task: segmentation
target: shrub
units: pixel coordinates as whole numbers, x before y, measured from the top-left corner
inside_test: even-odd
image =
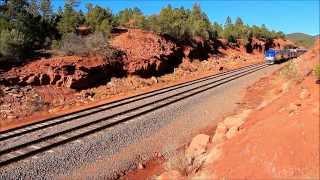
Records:
[[[317,64],[314,69],[314,73],[316,77],[317,80],[320,80],[320,64]]]
[[[26,41],[25,36],[24,34],[13,29],[14,30],[5,30],[1,31],[0,36],[0,60],[20,60],[20,59],[23,55],[23,53]]]
[[[51,49],[59,49],[61,46],[61,42],[57,40],[53,40],[51,45]]]
[[[107,36],[103,33],[99,33],[97,32],[84,37],[79,36],[73,33],[70,33],[63,37],[63,38],[60,44],[60,51],[64,52],[64,54],[69,55],[83,55],[98,54],[102,53],[103,55],[108,48],[108,40]]]
[[[300,77],[299,76],[297,66],[295,62],[294,61],[290,61],[281,69],[280,74],[281,75],[286,79],[291,80],[291,79],[296,80]]]
[[[184,152],[180,151],[178,153],[173,155],[173,156],[169,158],[167,162],[166,167],[169,170],[174,170],[178,171],[183,175],[187,175],[188,173],[188,168],[189,164],[187,158],[185,156]]]
[[[49,106],[49,103],[44,101],[44,99],[40,96],[36,95],[29,103],[30,109],[32,113],[40,111],[44,109]]]
[[[96,27],[96,32],[101,32],[105,34],[105,35],[109,37],[110,35],[110,34],[112,27],[109,21],[110,20],[103,20],[100,25]]]

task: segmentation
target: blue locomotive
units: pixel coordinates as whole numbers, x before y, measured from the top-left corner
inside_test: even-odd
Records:
[[[265,53],[264,59],[266,64],[272,64],[279,63],[286,60],[298,57],[300,55],[307,50],[303,49],[286,49],[280,50],[268,49]]]

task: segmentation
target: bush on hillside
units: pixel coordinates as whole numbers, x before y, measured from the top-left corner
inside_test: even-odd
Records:
[[[1,31],[0,36],[0,61],[13,60],[18,61],[22,58],[25,46],[26,40],[25,36],[23,33],[19,32],[14,29],[10,30],[5,30]]]
[[[103,53],[108,49],[108,40],[107,36],[103,33],[96,32],[85,37],[79,36],[73,33],[68,33],[70,34],[65,35],[60,43],[60,51],[61,51],[66,55],[87,55]]]
[[[320,78],[320,64],[317,64],[314,69],[314,73],[316,77],[316,78],[319,82]]]

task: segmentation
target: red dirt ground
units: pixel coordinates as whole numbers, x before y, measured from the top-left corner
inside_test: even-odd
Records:
[[[188,177],[182,177],[182,179],[198,179],[307,179],[319,179],[320,175],[319,167],[320,136],[319,132],[320,88],[319,84],[316,84],[316,79],[312,72],[315,65],[320,63],[320,52],[319,42],[319,38],[315,46],[297,60],[292,62],[288,62],[279,72],[275,72],[272,76],[264,78],[249,87],[240,106],[239,110],[254,109],[247,118],[245,122],[235,136],[217,147],[222,150],[221,156],[217,155],[218,159],[205,164],[201,168],[196,174],[192,174]],[[143,178],[150,178],[159,172],[149,175],[154,170],[146,168],[147,173]],[[133,176],[140,173],[140,169],[135,173],[128,173],[132,179],[136,179],[142,176]],[[207,152],[214,152],[212,148],[218,148],[209,143]],[[295,64],[296,69],[288,69],[290,64]],[[288,71],[298,76],[288,76]]]
[[[222,145],[223,155],[214,163],[204,168],[209,177],[233,179],[265,179],[274,178],[319,179],[319,149],[319,97],[320,87],[316,82],[315,77],[310,73],[305,73],[307,69],[310,72],[316,63],[319,63],[319,39],[317,44],[297,62],[298,68],[298,73],[303,74],[303,80],[293,81],[291,86],[280,97],[261,109],[253,111],[247,119],[245,123],[241,128],[238,135],[226,142]],[[285,81],[279,80],[278,76],[272,78],[262,80],[254,85],[259,87],[250,88],[245,101],[252,105],[262,100],[270,97],[270,89],[276,92],[273,96],[281,93],[279,90]],[[276,73],[274,76],[280,75]]]
[[[319,87],[314,84],[315,80],[312,78],[307,78],[299,87],[286,94],[262,110],[252,113],[242,128],[243,130],[239,135],[224,144],[223,149],[224,153],[223,157],[216,162],[212,168],[213,171],[217,177],[238,178],[312,178],[319,177]],[[299,99],[299,95],[301,92],[301,87],[307,88],[311,92],[311,97],[304,101]],[[290,107],[290,102],[298,105],[296,112],[291,112],[295,108],[287,110],[286,108]]]

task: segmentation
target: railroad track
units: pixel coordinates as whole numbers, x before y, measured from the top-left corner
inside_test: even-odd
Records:
[[[0,167],[5,166],[9,164],[35,155],[86,136],[109,128],[118,124],[126,122],[135,118],[151,112],[163,107],[190,97],[213,88],[229,82],[249,74],[267,67],[269,65],[261,64],[256,65],[252,65],[237,69],[206,77],[192,81],[145,93],[91,108],[50,119],[1,132],[0,137]]]

